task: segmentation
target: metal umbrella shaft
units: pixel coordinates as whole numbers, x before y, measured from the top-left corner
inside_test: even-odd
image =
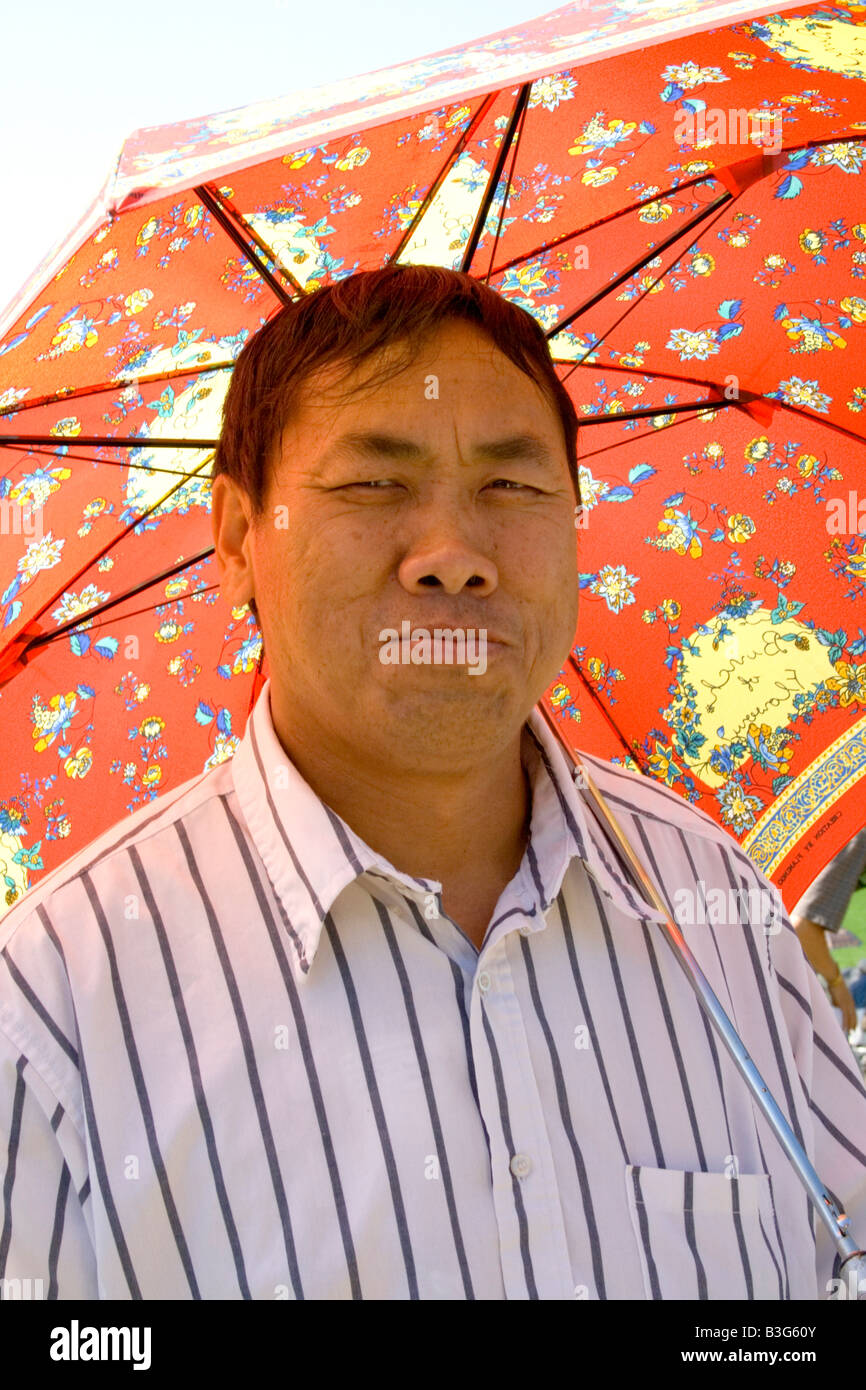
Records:
[[[637,886],[666,918],[660,923],[666,939],[697,997],[699,1005],[715,1030],[783,1148],[787,1152],[812,1203],[830,1234],[839,1256],[839,1269],[849,1264],[848,1279],[856,1274],[859,1299],[866,1300],[866,1254],[849,1233],[850,1221],[823,1184],[763,1079],[677,926],[671,921],[661,897],[587,770],[576,754],[572,754],[580,773],[581,784],[586,786],[600,814],[613,836]]]

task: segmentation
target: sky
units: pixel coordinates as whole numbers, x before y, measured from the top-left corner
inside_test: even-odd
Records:
[[[557,9],[563,0],[366,0],[332,0],[328,6],[284,0],[141,0],[17,0],[5,9],[3,24],[3,79],[0,88],[0,313],[54,245],[69,233],[99,193],[127,136],[140,127],[169,123],[291,94],[295,90],[355,76],[467,42]]]

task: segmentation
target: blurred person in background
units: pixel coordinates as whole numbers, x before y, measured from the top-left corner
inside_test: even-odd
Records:
[[[837,933],[840,929],[852,895],[866,866],[866,826],[843,847],[817,877],[792,909],[791,921],[810,965],[826,983],[832,1003],[840,1011],[842,1025],[847,1033],[857,1028],[857,1005],[839,966],[832,955],[824,932]]]

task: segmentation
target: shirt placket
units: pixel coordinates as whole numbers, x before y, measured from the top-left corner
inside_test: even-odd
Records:
[[[524,1008],[531,1007],[526,976],[520,963],[518,934],[529,935],[538,924],[542,909],[536,906],[510,918],[485,944],[479,956],[471,993],[470,1036],[478,1087],[479,1104],[489,1139],[494,1206],[499,1235],[502,1273],[507,1299],[574,1298],[573,1278],[548,1129],[524,1023]]]

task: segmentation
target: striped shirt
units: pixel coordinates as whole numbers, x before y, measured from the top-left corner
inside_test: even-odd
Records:
[[[41,1282],[45,1297],[140,1299],[792,1299],[825,1297],[833,1251],[793,1170],[705,1019],[650,907],[629,886],[562,749],[537,710],[526,723],[532,806],[529,842],[520,869],[500,895],[480,952],[441,908],[440,883],[400,873],[322,802],[287,759],[272,721],[266,682],[233,757],[139,810],[36,885],[0,922],[0,1278]],[[677,917],[688,943],[823,1180],[847,1208],[861,1243],[866,1241],[866,1093],[849,1047],[786,919],[772,931],[744,906],[769,886],[733,839],[667,788],[590,756],[585,763]],[[732,920],[698,909],[690,926],[673,898],[684,889],[737,904]]]

